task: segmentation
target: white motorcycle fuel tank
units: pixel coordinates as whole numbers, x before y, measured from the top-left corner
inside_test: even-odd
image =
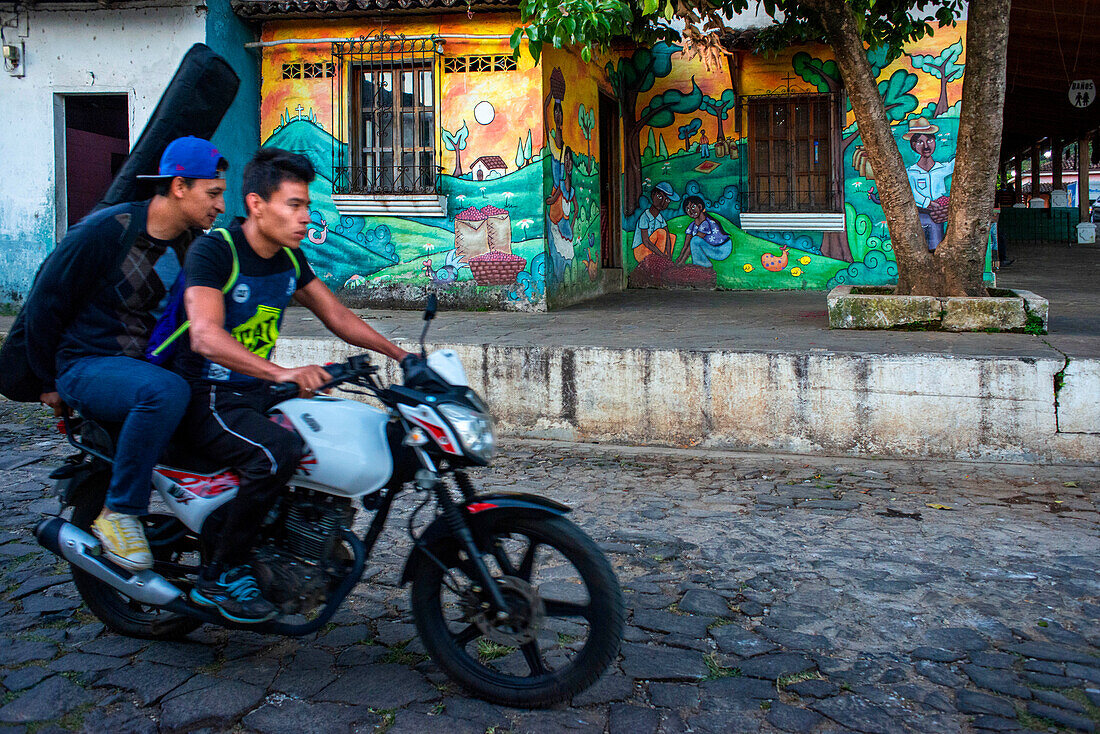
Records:
[[[306,443],[306,450],[296,473],[289,483],[294,486],[314,489],[341,496],[358,497],[381,488],[390,479],[393,469],[393,461],[386,435],[389,413],[372,406],[344,399],[319,396],[309,399],[292,399],[281,403],[274,408],[286,417]]]

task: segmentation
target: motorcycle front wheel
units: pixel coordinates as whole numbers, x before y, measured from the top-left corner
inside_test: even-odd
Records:
[[[570,521],[559,517],[489,517],[472,522],[486,562],[509,607],[508,620],[493,619],[487,609],[487,595],[471,577],[465,556],[452,545],[435,549],[447,572],[429,559],[422,563],[412,585],[411,606],[417,629],[428,652],[445,673],[477,697],[498,704],[517,707],[543,707],[566,701],[593,684],[617,655],[624,625],[624,605],[618,581],[606,557],[589,537]]]

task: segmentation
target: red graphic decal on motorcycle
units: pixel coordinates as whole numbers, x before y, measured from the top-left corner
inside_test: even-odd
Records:
[[[305,453],[302,457],[296,470],[307,476],[311,475],[312,468],[316,466],[318,462],[316,457],[311,450],[307,448]]]
[[[270,415],[270,420],[281,427],[293,432],[296,432],[293,424],[287,416],[280,412],[275,412]]]
[[[498,505],[485,502],[476,502],[478,503],[473,503],[467,506],[467,509],[470,514],[475,514],[490,509],[498,507]]]
[[[234,472],[228,471],[212,476],[202,475],[167,469],[157,469],[158,473],[174,482],[173,486],[168,489],[169,494],[179,502],[186,504],[195,497],[206,498],[214,497],[239,486],[239,476]]]
[[[447,433],[443,427],[434,424],[415,416],[408,416],[414,421],[428,431],[443,450],[448,453],[459,455],[460,453],[455,447],[448,437]]]

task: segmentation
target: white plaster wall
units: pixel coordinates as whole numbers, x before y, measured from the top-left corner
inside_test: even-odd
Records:
[[[1100,447],[1100,430],[1094,409],[1085,409],[1086,392],[1095,404],[1097,361],[1073,361],[1055,408],[1054,374],[1062,368],[1062,360],[1006,358],[965,358],[939,354],[882,356],[821,353],[803,354],[637,349],[506,347],[460,344],[430,346],[457,350],[473,387],[487,400],[503,433],[511,436],[682,446],[695,446],[793,453],[1039,462],[1095,463]],[[359,350],[333,338],[287,338],[279,340],[277,362],[289,366],[340,361]],[[399,380],[399,371],[391,360],[382,360],[386,381]]]
[[[184,53],[192,44],[205,40],[205,6],[160,3],[109,10],[90,4],[74,4],[62,10],[25,10],[25,77],[15,78],[0,70],[0,208],[0,303],[24,295],[39,264],[53,247],[56,233],[55,125],[54,98],[57,93],[125,93],[129,96],[130,142],[135,143]],[[6,29],[5,38],[12,40],[18,33]]]

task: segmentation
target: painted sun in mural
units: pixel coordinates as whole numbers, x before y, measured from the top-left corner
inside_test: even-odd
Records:
[[[496,114],[495,109],[491,103],[487,101],[480,101],[474,108],[473,114],[476,121],[482,125],[489,125],[494,121]]]

